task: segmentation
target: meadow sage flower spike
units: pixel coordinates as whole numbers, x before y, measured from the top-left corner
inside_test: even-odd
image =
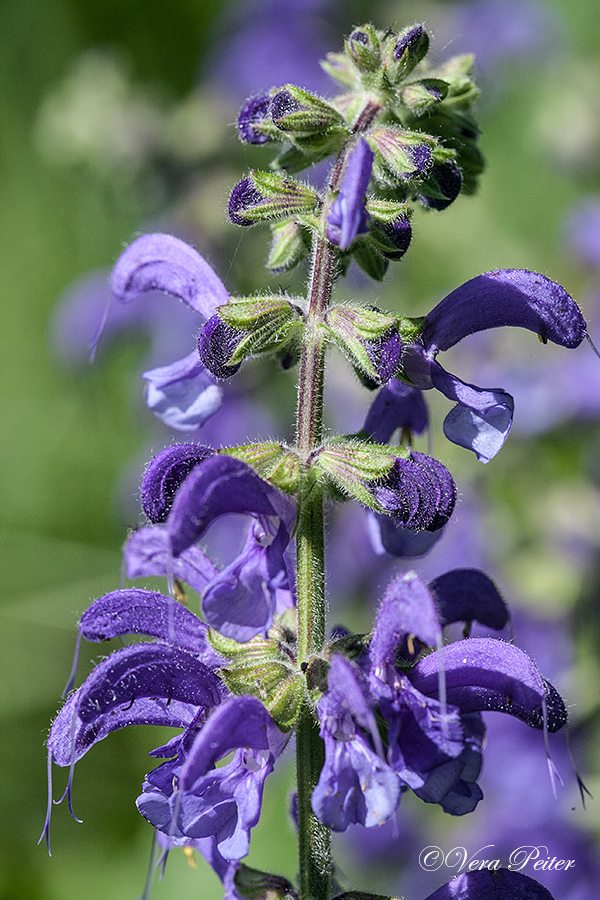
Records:
[[[170,444],[153,456],[142,478],[141,497],[146,523],[129,535],[123,553],[128,579],[164,578],[166,589],[126,585],[95,600],[79,621],[79,641],[134,640],[109,652],[67,699],[50,728],[48,762],[69,769],[66,794],[70,798],[75,762],[114,730],[135,724],[172,726],[177,733],[150,755],[163,761],[145,776],[137,803],[164,854],[177,846],[200,851],[222,880],[227,900],[330,900],[336,889],[329,834],[358,824],[371,829],[395,816],[407,791],[453,815],[467,815],[484,799],[479,783],[487,713],[501,713],[547,735],[564,727],[568,712],[559,693],[522,649],[497,637],[469,637],[473,621],[500,633],[510,618],[498,586],[482,571],[460,565],[426,583],[415,571],[395,573],[382,597],[372,631],[357,634],[340,629],[327,640],[325,577],[325,504],[356,500],[366,508],[369,533],[381,552],[417,558],[442,539],[460,492],[444,463],[412,445],[431,425],[422,392],[435,388],[456,404],[443,422],[446,436],[488,462],[502,446],[512,425],[513,399],[506,391],[467,384],[441,366],[437,356],[471,334],[503,326],[523,327],[564,348],[577,348],[588,331],[581,312],[564,287],[525,269],[503,269],[475,276],[418,319],[351,301],[333,302],[334,285],[354,261],[374,280],[383,280],[391,261],[401,260],[412,244],[414,218],[439,215],[462,194],[473,193],[483,168],[473,107],[478,97],[471,56],[457,56],[434,66],[428,62],[429,34],[419,22],[399,32],[362,25],[352,30],[341,52],[329,54],[323,65],[342,90],[328,99],[290,83],[269,86],[244,101],[236,127],[241,141],[276,151],[269,168],[246,171],[229,195],[228,216],[236,226],[269,225],[271,243],[266,266],[278,275],[310,257],[306,297],[290,296],[284,289],[232,298],[209,264],[188,243],[164,233],[138,237],[118,258],[110,284],[122,304],[156,289],[178,297],[200,317],[187,357],[147,372],[149,407],[175,430],[193,430],[217,413],[224,397],[219,381],[234,377],[248,357],[272,357],[282,368],[298,365],[295,437],[230,447],[191,442]],[[244,865],[252,831],[259,820],[265,783],[293,734],[296,749],[298,882]],[[358,433],[333,435],[325,429],[323,406],[328,352],[339,348],[366,390],[377,391]],[[466,872],[428,898],[548,898],[548,891],[519,872]],[[224,563],[208,547],[209,531],[221,519],[230,554]],[[309,182],[312,165],[330,159],[329,175],[317,188]],[[449,642],[449,624],[463,622],[462,638]],[[199,616],[188,603],[188,586],[199,600]],[[244,535],[226,529],[243,517]],[[335,899],[374,897],[355,891]],[[76,659],[66,692],[74,685]]]

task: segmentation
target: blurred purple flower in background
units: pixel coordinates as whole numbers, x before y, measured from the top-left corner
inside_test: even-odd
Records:
[[[281,85],[291,82],[310,90],[328,92],[331,82],[318,64],[332,44],[333,23],[340,7],[336,0],[249,0],[242,4],[232,1],[225,8],[215,27],[215,51],[204,68],[207,78],[229,94],[238,103],[244,98],[265,89],[265,85]]]
[[[475,57],[475,67],[479,78],[486,83],[486,94],[489,88],[488,82],[498,74],[497,70],[517,61],[530,62],[533,58],[543,62],[545,52],[553,50],[562,30],[557,12],[542,0],[467,0],[450,4],[441,11],[439,26],[436,30],[436,36],[441,46],[446,46],[450,40],[448,48],[452,53],[472,53]]]

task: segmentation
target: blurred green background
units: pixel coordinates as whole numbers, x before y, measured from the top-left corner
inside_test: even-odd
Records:
[[[90,601],[118,585],[121,547],[129,522],[119,506],[117,486],[123,470],[153,442],[156,450],[163,445],[133,391],[147,345],[141,337],[115,344],[96,364],[74,372],[60,364],[51,346],[49,324],[59,296],[76,277],[111,264],[135,233],[176,204],[148,162],[139,167],[92,154],[66,161],[47,136],[48,105],[88,50],[99,50],[122,62],[134,99],[138,90],[160,122],[174,123],[168,110],[181,109],[188,143],[172,138],[180,166],[186,161],[203,175],[177,207],[178,220],[210,234],[219,272],[232,290],[265,285],[268,277],[253,261],[264,256],[264,235],[241,235],[225,221],[227,189],[258,156],[239,148],[232,123],[243,95],[210,112],[211,89],[186,108],[209,50],[225,38],[229,20],[225,0],[1,0],[0,11],[0,263],[3,293],[0,309],[2,435],[0,449],[0,900],[132,899],[142,892],[150,848],[150,830],[133,805],[155,737],[142,729],[113,735],[76,766],[73,804],[84,825],[73,822],[64,806],[53,811],[51,860],[36,842],[43,825],[46,797],[45,739],[71,665],[77,618]],[[522,59],[502,69],[481,109],[488,171],[476,198],[462,199],[442,216],[420,217],[413,249],[384,287],[375,286],[379,304],[395,307],[400,281],[416,312],[426,312],[433,298],[477,273],[497,267],[529,267],[561,282],[586,307],[591,276],[570,255],[561,234],[566,210],[588,192],[600,191],[600,19],[595,0],[547,0],[560,26],[558,41],[530,65]],[[505,531],[504,560],[510,589],[533,608],[550,592],[557,612],[570,609],[580,650],[576,662],[582,685],[581,708],[591,719],[588,735],[596,734],[598,616],[596,563],[579,568],[553,554],[552,539],[576,503],[584,510],[576,525],[595,554],[598,544],[598,424],[570,422],[538,439],[514,438],[485,472],[467,452],[442,449],[456,477],[480,488]],[[294,833],[285,816],[291,774],[286,766],[267,791],[264,819],[253,838],[251,865],[272,865],[274,841],[278,866],[294,877]],[[340,27],[331,49],[336,49],[352,26],[370,17],[378,27],[433,19],[451,3],[344,3],[328,19]],[[221,897],[221,887],[206,866],[194,871],[180,853],[173,853],[153,897]],[[208,116],[197,135],[204,143],[196,158],[193,146],[194,112]],[[593,784],[599,756],[592,742],[584,760]],[[54,797],[64,788],[64,772],[57,773]],[[231,16],[245,1],[230,4]]]

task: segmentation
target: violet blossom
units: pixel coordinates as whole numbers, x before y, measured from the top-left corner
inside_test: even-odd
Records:
[[[445,811],[458,816],[473,810],[483,795],[478,783],[485,730],[480,712],[494,710],[508,713],[533,727],[556,732],[566,721],[566,708],[554,688],[542,677],[532,660],[520,649],[495,638],[466,638],[442,648],[442,627],[433,591],[414,573],[395,578],[386,591],[367,652],[357,663],[332,658],[328,687],[318,705],[326,756],[325,764],[313,796],[313,810],[330,829],[343,831],[356,821],[370,828],[392,816],[402,792],[410,788],[424,801],[440,804]],[[504,605],[494,586],[467,572],[458,570],[436,580],[433,587],[445,610],[443,622],[470,619],[474,612],[469,577],[484,587],[481,620],[503,626],[507,620]],[[375,721],[377,711],[387,725],[384,748]],[[425,646],[438,648],[418,659],[419,650]],[[468,585],[463,600],[459,594],[462,580]]]
[[[361,138],[349,154],[340,187],[327,219],[327,235],[329,240],[344,250],[348,248],[357,236],[368,231],[369,216],[366,209],[365,197],[371,174],[374,157],[374,153],[364,138]]]
[[[486,390],[464,382],[444,369],[437,361],[438,353],[452,347],[468,335],[501,326],[515,326],[534,331],[544,343],[549,341],[568,348],[578,347],[588,332],[586,323],[577,304],[561,286],[542,275],[524,270],[509,270],[485,273],[470,280],[445,297],[425,318],[422,330],[418,338],[404,345],[403,374],[414,386],[422,390],[435,388],[456,403],[444,420],[444,433],[450,441],[474,451],[481,462],[488,462],[501,449],[511,428],[514,403],[512,397],[501,389]],[[370,428],[378,426],[371,420]]]
[[[136,239],[118,259],[111,276],[111,287],[114,295],[121,303],[127,303],[148,292],[159,290],[176,296],[204,320],[209,319],[219,305],[228,302],[228,294],[223,284],[205,260],[190,246],[178,238],[165,234],[148,234]],[[142,376],[148,381],[147,402],[158,418],[174,429],[182,431],[196,430],[221,407],[221,390],[202,364],[195,350],[185,357],[169,365],[146,371]]]
[[[147,469],[142,490],[146,512],[160,511],[153,527],[142,529],[131,536],[125,548],[125,558],[128,575],[132,577],[180,575],[201,597],[203,614],[209,624],[224,635],[240,642],[246,642],[259,633],[267,635],[275,616],[294,605],[290,562],[286,555],[295,518],[295,504],[289,497],[262,479],[246,464],[232,457],[215,455],[191,460],[188,445],[177,445],[158,455]],[[252,517],[243,550],[220,571],[196,544],[216,519],[236,513]],[[172,490],[178,477],[177,490]]]
[[[173,843],[193,842],[223,877],[231,868],[222,861],[240,860],[248,852],[249,832],[259,819],[263,783],[288,740],[259,701],[249,697],[233,697],[217,673],[226,661],[210,644],[207,625],[173,598],[150,591],[135,588],[113,591],[93,603],[80,620],[80,635],[91,641],[102,641],[132,633],[154,638],[152,642],[134,643],[117,650],[98,664],[62,707],[52,726],[48,740],[49,778],[52,762],[70,769],[67,792],[70,801],[73,767],[94,745],[113,731],[134,724],[166,725],[184,730],[150,755],[170,758],[148,775],[138,805],[143,815]],[[230,764],[215,770],[217,760],[239,747]],[[48,812],[44,832],[48,836],[52,798],[50,779]],[[209,847],[197,839],[213,839]]]

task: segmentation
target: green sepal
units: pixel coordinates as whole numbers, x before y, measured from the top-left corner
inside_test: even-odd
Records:
[[[276,171],[282,170],[293,174],[331,155],[337,155],[349,136],[349,130],[344,126],[336,126],[324,133],[306,136],[287,135],[287,139],[291,142],[290,146],[285,148],[271,163],[271,167]]]
[[[426,317],[407,317],[401,316],[396,318],[396,326],[404,345],[417,341],[422,333],[426,323]]]
[[[261,871],[250,867],[241,862],[235,872],[234,883],[238,893],[249,900],[297,900],[298,894],[295,888],[285,877]]]
[[[374,198],[368,198],[366,204],[367,211],[373,219],[384,224],[390,224],[400,218],[411,218],[413,213],[413,209],[408,203]]]
[[[233,366],[241,363],[249,356],[274,352],[296,337],[302,326],[301,311],[284,297],[276,295],[253,297],[234,300],[218,308],[219,316],[229,325],[240,332],[240,336],[230,357],[227,361],[227,365]]]
[[[283,621],[270,628],[268,639],[260,635],[245,643],[240,643],[217,632],[212,628],[209,632],[209,639],[213,647],[231,661],[219,671],[221,678],[233,694],[254,696],[263,703],[280,729],[286,731],[293,727],[306,694],[306,683],[302,674],[296,669],[292,659],[294,637],[288,632]]]
[[[285,493],[296,494],[300,464],[299,458],[295,452],[284,445],[276,442],[264,442],[255,444],[226,448],[218,452],[241,460],[254,469],[260,477],[269,481]]]
[[[297,318],[299,314],[299,306],[294,303],[294,298],[289,298],[281,294],[268,294],[238,298],[234,297],[230,298],[229,302],[218,307],[217,311],[221,319],[232,327],[242,331],[247,331],[264,325],[266,321],[272,320],[279,322],[290,321]],[[304,302],[299,299],[298,303]]]
[[[248,177],[262,198],[252,206],[244,207],[240,214],[243,218],[253,222],[260,222],[285,217],[290,217],[297,213],[312,211],[319,204],[319,198],[315,191],[307,185],[286,177],[279,172],[269,171],[251,170]]]
[[[353,498],[375,511],[383,512],[367,486],[380,480],[391,470],[398,456],[406,455],[402,448],[391,449],[388,445],[381,445],[350,438],[341,438],[327,445],[316,454],[312,464],[334,487],[345,495]]]
[[[299,104],[299,108],[291,109],[278,117],[272,116],[274,124],[288,137],[300,137],[321,134],[336,126],[344,125],[343,117],[334,107],[313,93],[292,84],[286,84],[280,89],[288,94]]]
[[[354,64],[360,73],[372,73],[378,70],[381,65],[381,44],[376,30],[369,23],[354,29],[349,39],[345,40],[345,51],[347,55]],[[366,38],[366,43],[356,39],[352,40],[353,36],[361,32]]]
[[[306,696],[306,683],[302,674],[298,673],[279,683],[278,687],[274,690],[265,703],[266,707],[279,728],[284,731],[290,730],[295,724]]]
[[[281,729],[287,731],[292,727],[297,717],[304,695],[304,679],[283,661],[263,659],[257,656],[241,657],[233,664],[220,670],[220,676],[232,693],[238,696],[252,696],[261,701]]]
[[[413,115],[420,116],[428,112],[437,104],[444,100],[448,94],[448,85],[445,81],[435,78],[426,78],[412,82],[404,86],[400,92],[400,97],[402,104],[410,110]]]
[[[431,76],[441,79],[448,85],[448,92],[443,106],[457,110],[467,111],[476,103],[480,96],[480,91],[474,79],[474,57],[471,53],[453,57],[430,72]]]
[[[394,327],[396,322],[396,317],[387,315],[376,310],[350,306],[336,305],[329,309],[326,316],[326,323],[329,331],[352,364],[363,372],[370,378],[378,382],[379,378],[378,373],[370,357],[366,343],[376,341],[382,337]]]
[[[370,236],[370,234],[356,239],[352,245],[351,255],[367,275],[377,281],[383,281],[389,265],[389,261],[376,247]]]
[[[385,186],[395,187],[399,180],[403,182],[410,178],[418,179],[422,178],[424,173],[416,171],[414,161],[410,154],[410,149],[421,145],[425,145],[432,149],[436,146],[436,139],[431,135],[390,126],[377,126],[367,133],[366,139],[375,154],[373,166],[373,176]]]
[[[261,636],[257,636],[244,643],[238,642],[232,638],[228,638],[213,628],[209,628],[208,639],[215,650],[223,656],[233,661],[232,665],[236,665],[237,660],[242,659],[242,663],[249,658],[258,659],[279,660],[280,656],[278,646],[275,640]]]
[[[274,274],[279,274],[296,266],[310,251],[310,244],[307,231],[297,222],[292,219],[287,219],[271,223],[272,242],[266,266]]]

